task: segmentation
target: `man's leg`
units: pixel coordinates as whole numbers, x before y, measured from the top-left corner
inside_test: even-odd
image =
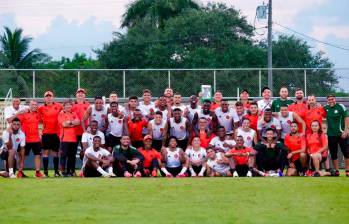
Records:
[[[12,178],[16,178],[16,176],[14,174],[15,157],[16,154],[15,150],[12,149],[7,151],[8,155],[7,156],[7,161],[9,172],[9,177]]]
[[[340,139],[340,137],[334,136],[328,136],[328,141],[329,149],[333,165],[333,166],[336,171],[339,170],[338,161],[338,154],[337,156],[338,150],[338,146]]]
[[[67,155],[69,147],[67,142],[63,142],[61,143],[60,156],[60,161],[61,171],[63,175],[67,175],[66,168],[67,159],[68,153]]]
[[[257,151],[256,159],[257,169],[261,171],[264,171],[265,169],[265,154],[266,146],[262,144],[258,144],[255,146],[255,150]]]
[[[340,147],[343,155],[344,157],[345,164],[345,168],[346,176],[349,176],[349,138],[342,139],[342,137],[339,142]]]

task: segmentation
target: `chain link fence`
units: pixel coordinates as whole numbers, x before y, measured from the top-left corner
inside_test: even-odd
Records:
[[[0,98],[4,98],[8,90],[12,88],[13,96],[18,96],[22,98],[41,98],[46,90],[51,90],[55,92],[57,98],[68,98],[73,97],[77,88],[85,88],[88,93],[88,97],[92,98],[95,96],[108,96],[111,91],[116,91],[120,98],[126,98],[133,95],[141,96],[143,89],[150,89],[154,96],[160,96],[165,88],[169,87],[173,88],[175,92],[181,93],[183,97],[187,97],[193,94],[197,94],[201,89],[201,85],[211,85],[213,91],[218,90],[222,91],[223,95],[228,98],[237,97],[242,89],[248,89],[251,97],[260,97],[262,88],[268,85],[268,71],[264,68],[257,69],[253,68],[250,69],[123,69],[83,69],[79,70],[75,69],[40,69],[36,70],[18,69],[1,69],[0,72],[1,77],[0,82]],[[310,94],[314,94],[318,96],[325,96],[329,93],[336,92],[341,96],[349,96],[345,93],[349,91],[349,68],[326,69],[308,68],[278,68],[273,70],[273,92],[274,96],[278,96],[278,92],[281,86],[287,86],[292,97],[296,89],[300,88],[304,89],[306,95]]]

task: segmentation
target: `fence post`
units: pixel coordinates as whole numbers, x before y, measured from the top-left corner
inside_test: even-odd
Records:
[[[261,76],[261,70],[259,70],[259,93],[258,94],[260,98],[261,96],[262,85]]]
[[[36,94],[35,93],[36,90],[35,87],[35,70],[33,70],[32,74],[32,78],[33,92],[33,97],[34,99]]]
[[[168,70],[168,88],[171,88],[171,72],[172,71]]]
[[[306,97],[307,95],[307,72],[305,68],[304,73],[304,91]]]
[[[123,98],[126,98],[126,72],[127,71],[123,70]]]
[[[212,81],[214,81],[213,85],[213,89],[215,93],[216,91],[216,70],[213,71],[213,76],[214,80]]]
[[[77,82],[78,86],[78,90],[79,89],[81,85],[80,84],[80,70],[78,70],[77,77],[78,84]]]

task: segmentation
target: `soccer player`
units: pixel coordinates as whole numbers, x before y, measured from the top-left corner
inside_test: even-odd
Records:
[[[166,98],[163,96],[162,96],[158,98],[158,104],[155,110],[155,112],[159,111],[162,112],[162,118],[165,122],[166,121],[170,118],[172,113],[170,112],[172,111],[171,107],[166,104]]]
[[[120,140],[123,135],[128,135],[128,129],[127,120],[123,114],[119,110],[118,103],[114,101],[110,103],[110,112],[107,116],[105,121],[105,125],[107,132],[106,138],[107,142],[107,149],[111,152],[112,148],[120,144]]]
[[[187,105],[184,112],[184,116],[188,119],[191,124],[194,118],[195,113],[196,113],[201,110],[201,106],[199,105],[198,104],[198,97],[195,95],[191,95],[189,99],[189,105]]]
[[[313,121],[311,124],[311,133],[308,133],[306,137],[307,151],[310,156],[312,163],[314,167],[315,171],[313,174],[314,177],[317,177],[325,175],[327,175],[321,172],[320,171],[321,167],[321,163],[325,162],[327,160],[328,152],[328,141],[327,137],[322,131],[320,123],[317,121]]]
[[[161,155],[159,152],[152,148],[152,136],[150,135],[145,135],[143,139],[143,147],[138,148],[138,151],[143,155],[144,159],[143,164],[143,168],[142,172],[143,176],[148,176],[157,177],[158,170],[161,163]]]
[[[220,152],[218,152],[216,153],[214,149],[210,148],[208,148],[207,151],[207,176],[212,177],[219,176],[232,176],[232,174],[230,170],[230,163],[229,159],[225,157],[224,153]]]
[[[194,129],[194,133],[192,137],[199,137],[200,139],[200,146],[204,148],[205,149],[207,149],[211,140],[215,137],[215,135],[208,127],[208,122],[206,118],[205,117],[201,117],[199,120],[198,130]]]
[[[143,134],[143,128],[146,128],[148,124],[148,122],[143,118],[140,110],[139,109],[135,109],[133,114],[133,118],[128,120],[127,124],[128,126],[128,131],[132,144],[133,147],[138,148],[142,146],[143,144],[143,137],[142,132]]]
[[[18,117],[19,118],[21,122],[22,130],[26,137],[25,140],[26,141],[25,148],[25,154],[24,156],[28,156],[31,150],[32,150],[34,155],[35,171],[35,176],[39,178],[43,178],[43,174],[40,172],[41,152],[41,141],[39,133],[39,127],[40,117],[38,111],[38,104],[35,100],[31,100],[30,103],[29,108],[27,112],[19,112]],[[23,173],[20,169],[17,174],[17,177],[22,177]],[[23,162],[25,159],[23,156]]]
[[[298,129],[298,125],[296,121],[292,121],[291,124],[291,132],[287,134],[286,134],[284,143],[288,150],[287,158],[289,161],[289,166],[287,170],[287,176],[296,176],[300,175],[304,176],[305,173],[307,168],[306,163],[307,163],[306,146],[306,140],[304,135],[299,134]]]
[[[243,117],[250,120],[250,127],[257,132],[257,125],[259,117],[258,109],[258,105],[256,101],[250,103],[250,107],[248,113]]]
[[[236,128],[241,126],[242,124],[243,117],[246,115],[243,103],[240,101],[239,101],[235,103],[236,114],[237,114],[239,119],[238,126]]]
[[[240,101],[243,105],[245,111],[248,111],[250,107],[249,96],[250,98],[249,93],[247,89],[243,89],[240,93]]]
[[[232,157],[233,163],[232,172],[233,170],[233,177],[242,177],[240,176],[252,177],[253,165],[254,167],[256,151],[252,149],[252,148],[244,146],[244,140],[243,136],[237,136],[236,141],[236,146],[225,153],[225,157],[230,158],[228,157]]]
[[[219,126],[217,129],[217,136],[212,139],[209,144],[209,147],[214,149],[217,152],[221,152],[225,153],[226,152],[230,149],[234,147],[235,147],[236,143],[234,140],[230,140],[226,139],[226,132],[224,127],[223,126]]]
[[[89,131],[84,132],[82,136],[82,140],[81,140],[83,148],[82,153],[88,148],[92,146],[93,146],[93,140],[95,136],[99,136],[100,138],[100,144],[99,142],[100,147],[104,148],[105,142],[105,138],[104,133],[98,130],[98,121],[94,120],[93,119],[90,123],[90,126]]]
[[[93,144],[85,150],[85,153],[83,159],[83,164],[82,168],[84,177],[101,177],[99,176],[108,177],[113,177],[117,176],[113,173],[113,158],[108,150],[102,148],[101,143],[101,137],[97,135],[96,134],[93,138]]]
[[[147,126],[148,133],[152,138],[152,147],[158,151],[159,152],[160,152],[162,147],[165,146],[166,138],[165,127],[167,122],[163,120],[163,116],[161,111],[157,111],[155,114],[155,118],[152,120],[148,122],[148,128]]]
[[[136,110],[137,108],[139,111],[138,104],[138,97],[136,96],[131,96],[130,98],[129,96],[128,102],[126,108],[125,115],[127,119],[131,119],[134,118],[134,113]]]
[[[120,145],[118,145],[113,148],[114,166],[115,167],[117,168],[118,176],[129,177],[140,177],[142,176],[141,172],[143,168],[142,164],[144,160],[144,156],[135,148],[130,145],[131,141],[129,136],[123,135],[120,141]]]
[[[280,88],[279,95],[281,97],[277,98],[279,99],[273,100],[271,108],[272,112],[279,112],[281,108],[281,106],[285,106],[287,107],[293,103],[293,99],[292,101],[288,96],[289,93],[287,87],[284,86]]]
[[[272,173],[276,173],[280,176],[283,176],[282,172],[284,167],[284,165],[286,158],[286,153],[287,151],[282,143],[278,142],[275,142],[275,130],[271,128],[267,128],[265,132],[265,140],[255,146],[254,148],[257,152],[256,159],[257,168],[259,171],[266,172],[270,174]]]
[[[58,122],[60,125],[60,133],[61,145],[60,149],[61,155],[60,161],[61,169],[63,177],[75,176],[75,167],[77,148],[77,143],[76,126],[80,125],[80,121],[76,113],[72,111],[73,103],[71,100],[66,100],[63,105],[64,109],[59,113],[58,118]]]
[[[221,104],[223,97],[222,92],[219,90],[218,90],[214,93],[213,97],[213,101],[210,108],[210,111],[214,111],[221,106]]]
[[[61,104],[54,101],[54,95],[52,91],[46,91],[44,95],[44,105],[40,106],[38,110],[43,126],[42,135],[41,139],[42,143],[43,152],[42,157],[44,172],[45,177],[48,177],[48,173],[49,155],[50,151],[53,156],[54,174],[55,177],[60,177],[59,168],[59,160],[58,153],[60,146],[60,141],[59,134],[60,130],[58,120],[58,115],[63,108]]]
[[[271,128],[272,129],[274,130],[274,143],[275,143],[280,139],[281,135],[281,126],[280,121],[276,118],[272,116],[272,114],[271,109],[266,109],[263,114],[261,119],[258,120],[257,126],[258,134],[260,141],[265,142],[266,134],[267,130]]]
[[[302,126],[302,134],[305,135],[306,124],[305,123],[300,116],[296,115],[298,114],[290,111],[288,111],[288,106],[286,105],[281,105],[280,108],[280,112],[277,113],[278,120],[280,121],[281,127],[281,139],[279,140],[283,141],[285,138],[286,134],[289,134],[291,131],[291,124],[294,120],[295,121]]]
[[[214,111],[216,115],[220,126],[224,126],[227,134],[229,135],[233,134],[234,130],[235,128],[236,130],[239,124],[239,119],[238,115],[234,109],[230,108],[229,109],[229,104],[227,100],[223,99],[220,104],[220,107],[219,107]]]
[[[295,96],[296,100],[295,102],[288,106],[288,110],[294,112],[300,117],[301,117],[303,121],[305,121],[308,108],[307,103],[304,98],[304,93],[302,89],[298,88],[297,88],[295,92]],[[302,126],[299,122],[298,127],[299,125],[299,132],[303,132]]]
[[[177,138],[173,136],[169,137],[169,142],[168,147],[163,149],[161,153],[162,157],[162,165],[161,170],[163,175],[167,177],[185,177],[189,165],[189,161],[186,155],[182,149],[177,147]]]
[[[8,127],[3,133],[2,138],[3,145],[3,149],[1,153],[1,157],[5,162],[6,160],[6,171],[8,168],[8,173],[4,173],[6,174],[3,176],[7,176],[10,178],[16,178],[16,175],[14,173],[14,169],[16,161],[16,154],[19,153],[20,160],[19,165],[19,170],[23,170],[24,163],[25,145],[25,137],[24,133],[20,130],[20,120],[16,117],[12,119],[9,129]],[[22,171],[22,175],[17,177],[25,177],[25,176]]]
[[[327,131],[329,148],[334,168],[336,171],[336,176],[339,176],[338,155],[337,156],[338,150],[338,145],[339,145],[344,156],[345,160],[345,168],[346,176],[349,177],[349,140],[348,136],[349,130],[349,114],[344,105],[336,102],[335,96],[331,94],[327,96],[327,104],[324,108],[326,112],[327,124]]]
[[[120,105],[118,101],[118,96],[116,92],[114,91],[112,91],[109,95],[109,100],[108,98],[109,103],[107,105],[106,103],[107,110],[108,108],[108,113],[110,113],[110,105],[113,101],[114,102],[118,103],[118,110],[123,114],[125,114],[125,110],[126,110],[124,106]]]
[[[187,148],[188,144],[188,140],[191,138],[192,132],[191,126],[189,122],[186,118],[182,116],[182,112],[179,108],[175,108],[173,111],[173,117],[169,119],[169,120],[165,126],[165,131],[168,135],[169,136],[173,136],[177,138],[177,143],[179,148],[184,149],[183,150]]]
[[[260,113],[263,114],[266,109],[270,109],[272,105],[272,101],[271,96],[272,98],[272,93],[270,89],[271,88],[265,87],[262,90],[262,96],[263,98],[261,100],[257,101],[258,107]]]
[[[236,133],[235,134],[235,138],[236,140],[237,136],[242,136],[244,141],[244,146],[247,147],[251,148],[252,147],[258,143],[257,132],[251,128],[250,127],[250,120],[246,118],[243,118],[242,122],[242,126],[238,128]]]
[[[317,104],[316,97],[313,95],[309,95],[307,99],[308,107],[308,108],[305,119],[306,125],[306,133],[312,132],[311,131],[311,122],[315,120],[319,121],[322,126],[323,120],[323,118],[326,118],[326,112],[322,106],[318,103]]]
[[[155,110],[155,103],[151,101],[152,95],[151,97],[151,92],[149,89],[145,89],[144,91],[143,89],[143,101],[139,102],[139,106],[138,107],[141,111],[143,116],[148,120],[154,119],[153,118]]]
[[[167,107],[170,108],[171,108],[171,107],[173,104],[173,98],[174,94],[172,89],[171,88],[167,88],[164,90],[164,94],[163,95],[166,102]]]
[[[9,125],[16,116],[17,113],[24,110],[25,112],[28,108],[28,107],[24,105],[20,105],[21,101],[19,97],[14,97],[12,100],[12,105],[5,108],[4,111],[4,117],[6,120],[8,124],[7,126],[9,127]]]
[[[107,116],[108,112],[107,108],[104,104],[102,97],[98,96],[96,96],[94,101],[94,105],[92,105],[88,108],[83,117],[81,121],[82,126],[84,131],[86,131],[85,121],[89,118],[89,122],[93,120],[99,121],[98,122],[98,129],[103,132],[107,131],[106,130],[105,124],[105,120]]]
[[[188,147],[185,152],[189,160],[189,169],[191,177],[203,177],[205,173],[206,167],[206,151],[203,147],[202,149],[200,139],[199,137],[194,137],[192,141],[192,145]]]
[[[215,113],[210,111],[211,103],[209,100],[204,100],[204,104],[202,106],[201,110],[195,113],[192,123],[192,126],[194,130],[197,130],[198,128],[198,123],[199,119],[203,117],[204,118],[207,120],[207,128],[212,131],[215,132],[218,125],[218,121],[217,117]]]
[[[173,97],[173,101],[172,110],[177,109],[175,108],[179,108],[183,113],[185,111],[186,107],[186,106],[182,104],[182,97],[180,93],[175,93]]]

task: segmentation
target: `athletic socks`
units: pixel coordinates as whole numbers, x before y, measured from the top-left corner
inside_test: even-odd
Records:
[[[98,172],[103,176],[108,176],[110,175],[99,166],[97,169]]]
[[[113,167],[109,167],[107,170],[109,174],[113,174]]]
[[[55,173],[56,173],[60,172],[58,171],[59,167],[58,169],[59,165],[59,157],[53,157],[53,161]]]
[[[196,176],[196,174],[194,170],[192,169],[194,168],[189,168],[191,175],[192,176]]]
[[[203,166],[199,174],[199,176],[203,176],[205,171],[206,171],[206,167]]]
[[[186,170],[187,172],[187,167],[183,167],[180,173],[178,174],[181,175],[185,174]]]
[[[13,168],[9,168],[9,175],[14,174],[14,172]]]
[[[164,173],[166,174],[164,175],[170,175],[170,174],[164,166],[162,169],[161,167],[161,171]]]
[[[43,162],[44,171],[48,171],[48,169],[49,157],[44,157],[42,158]]]

